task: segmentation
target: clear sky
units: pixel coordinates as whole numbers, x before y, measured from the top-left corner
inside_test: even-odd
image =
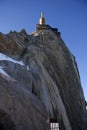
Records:
[[[40,13],[42,11],[44,11],[46,20],[46,23],[52,26],[52,27],[56,27],[61,32],[61,36],[62,38],[65,42],[68,47],[76,58],[80,74],[81,80],[82,85],[86,99],[87,100],[87,58],[86,60],[87,56],[87,0],[0,0],[0,32],[7,33],[11,30],[14,31],[14,30],[19,32],[20,31],[24,28],[26,29],[27,33],[30,33],[36,30],[36,25],[39,21]]]

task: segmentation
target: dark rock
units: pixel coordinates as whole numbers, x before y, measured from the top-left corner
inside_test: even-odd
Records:
[[[17,84],[14,82],[9,81],[1,77],[0,78],[0,106],[0,110],[3,110],[0,115],[4,115],[2,116],[4,117],[0,116],[0,123],[2,123],[2,126],[6,128],[4,129],[9,129],[9,127],[17,128],[18,130],[18,126],[23,123],[26,128],[26,130],[31,129],[31,130],[38,129],[38,127],[39,125],[41,130],[48,129],[48,124],[45,122],[47,117],[47,113],[43,104],[31,93],[26,89],[25,89],[19,84]],[[3,114],[4,113],[6,114]],[[10,123],[11,122],[13,123]]]

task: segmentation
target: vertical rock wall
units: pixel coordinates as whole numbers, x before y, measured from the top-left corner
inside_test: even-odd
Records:
[[[10,77],[0,74],[0,97],[1,95],[0,104],[0,110],[10,117],[9,121],[15,129],[19,129],[30,130],[38,129],[38,125],[40,130],[50,130],[50,119],[55,120],[59,122],[60,130],[85,130],[84,126],[86,118],[85,114],[86,112],[85,104],[85,100],[80,80],[78,69],[75,58],[62,40],[60,35],[49,29],[45,28],[29,35],[23,30],[18,33],[14,32],[10,32],[8,35],[0,34],[0,51],[15,59],[19,60],[20,58],[24,62],[24,66],[22,66],[17,63],[13,63],[9,61],[0,61],[0,66],[2,66],[4,70]],[[8,42],[10,46],[7,47]],[[0,123],[3,122],[1,118]],[[13,38],[13,42],[11,42]],[[10,128],[11,126],[7,127]]]

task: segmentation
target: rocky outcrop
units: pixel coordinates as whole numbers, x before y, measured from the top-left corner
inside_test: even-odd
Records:
[[[0,33],[0,52],[1,52],[10,56],[16,59],[16,60],[20,60],[25,50],[25,46],[23,44],[24,40],[26,37],[26,33],[23,29],[20,33],[18,33],[14,31],[15,32],[11,32],[8,34],[4,34]]]
[[[5,36],[1,34],[4,40],[0,39],[0,51],[15,59],[22,59],[24,63],[24,66],[4,60],[0,61],[0,66],[3,66],[3,70],[8,74],[8,76],[1,74],[0,81],[0,98],[1,96],[0,104],[1,116],[4,112],[4,124],[1,117],[0,123],[2,127],[6,129],[6,128],[13,129],[11,128],[17,129],[32,130],[36,129],[45,130],[50,130],[50,119],[54,120],[58,122],[60,127],[58,128],[61,130],[85,130],[85,120],[86,122],[85,116],[86,112],[85,101],[83,91],[81,85],[80,78],[76,62],[74,57],[66,46],[62,39],[60,35],[48,29],[43,29],[28,35],[24,30],[19,33],[11,32]],[[7,45],[8,39],[14,39],[15,42],[12,42],[13,46],[8,48],[7,49]],[[15,44],[17,47],[17,49],[14,49]],[[11,51],[5,51],[9,49]],[[3,47],[2,45],[3,42]]]

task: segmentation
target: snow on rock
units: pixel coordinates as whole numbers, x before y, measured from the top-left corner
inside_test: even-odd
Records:
[[[2,66],[0,66],[0,73],[1,73],[9,77],[9,75],[4,71]]]
[[[28,72],[30,70],[29,66],[26,66]]]
[[[39,34],[37,33],[35,33],[34,36],[39,36]]]
[[[24,66],[24,65],[23,61],[17,61],[9,57],[4,54],[0,53],[0,61],[3,60],[11,61],[11,62],[19,64],[23,66]]]
[[[0,76],[8,80],[8,81],[12,81],[15,82],[16,80],[9,76],[3,69],[5,67],[0,66]]]
[[[16,80],[11,77],[4,71],[2,66],[0,66],[0,77],[2,77],[9,81],[17,82],[16,81]]]
[[[23,62],[24,61],[17,61],[2,53],[0,53],[0,61],[5,60],[10,61],[14,63],[21,64],[19,65],[25,66]],[[8,77],[11,77],[2,69],[5,67],[1,66],[0,67],[0,74],[2,74]]]

